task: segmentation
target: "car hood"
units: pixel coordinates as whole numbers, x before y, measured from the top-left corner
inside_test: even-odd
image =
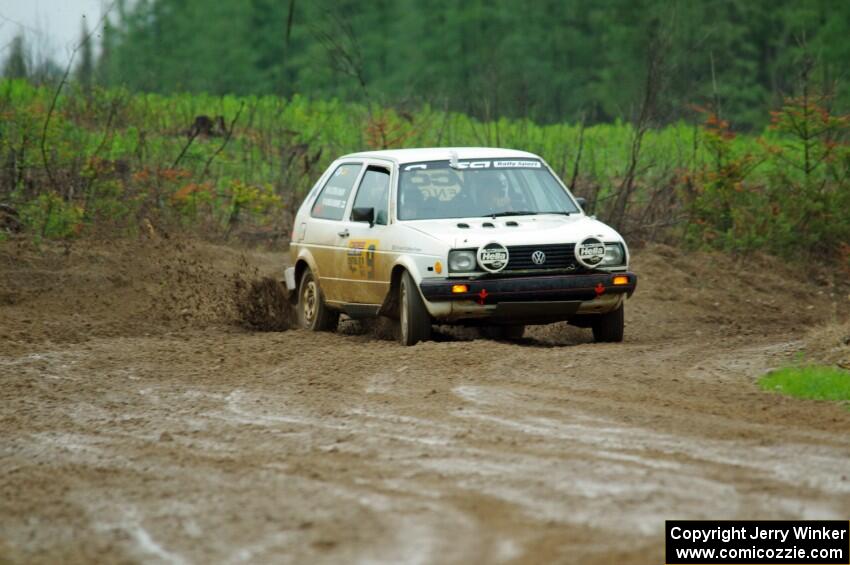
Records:
[[[497,242],[506,246],[560,243],[577,243],[589,236],[595,236],[606,242],[623,242],[622,238],[616,231],[605,224],[588,216],[578,214],[568,215],[541,214],[537,215],[490,218],[462,218],[408,221],[403,223],[406,227],[416,230],[453,248],[462,248],[477,247],[492,242]],[[459,227],[459,224],[465,224],[470,227]]]

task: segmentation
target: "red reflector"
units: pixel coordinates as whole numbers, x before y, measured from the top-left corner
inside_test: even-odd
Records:
[[[596,292],[597,297],[602,295],[605,291],[605,287],[600,281],[594,288],[595,294]]]
[[[629,277],[620,275],[621,276],[614,276],[613,281],[612,281],[614,285],[625,285],[629,284]]]

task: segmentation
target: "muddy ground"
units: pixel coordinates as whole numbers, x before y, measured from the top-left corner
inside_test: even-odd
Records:
[[[767,258],[684,253],[665,246],[638,251],[633,267],[641,276],[637,293],[627,306],[626,343],[593,345],[588,332],[557,325],[533,328],[519,344],[479,340],[474,332],[442,330],[436,341],[405,349],[354,322],[343,323],[340,333],[262,332],[242,327],[233,289],[259,275],[279,272],[284,254],[164,240],[35,247],[22,241],[0,244],[0,562],[221,562],[662,563],[664,519],[778,518],[849,518],[850,514],[850,409],[836,404],[793,399],[760,391],[755,379],[768,369],[804,356],[846,364],[848,358],[850,295],[828,272],[791,267]]]

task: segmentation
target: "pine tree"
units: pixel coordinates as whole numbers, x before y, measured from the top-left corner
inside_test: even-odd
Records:
[[[3,76],[8,78],[15,79],[27,78],[29,75],[29,52],[23,35],[17,35],[11,42],[9,54],[3,66]]]
[[[111,23],[106,19],[103,25],[103,29],[101,39],[101,47],[99,56],[96,65],[96,83],[102,86],[108,86],[111,81],[111,75],[112,53],[114,41],[114,35]]]
[[[94,75],[94,58],[91,39],[85,17],[83,15],[81,34],[81,39],[79,44],[80,54],[80,62],[77,67],[76,72],[76,79],[84,91],[88,92],[92,87]]]
[[[838,112],[850,107],[850,88],[844,86],[850,69],[850,3],[846,0],[703,0],[697,3],[674,0],[540,0],[521,6],[514,0],[376,0],[366,3],[353,0],[133,0],[117,0],[117,24],[104,35],[104,52],[98,65],[98,81],[107,71],[110,81],[143,91],[278,94],[354,100],[365,98],[360,80],[368,84],[368,98],[382,104],[429,103],[481,117],[527,117],[540,122],[573,121],[584,115],[589,123],[631,118],[640,103],[650,46],[660,37],[665,43],[663,73],[657,106],[662,123],[690,116],[692,105],[717,105],[723,117],[739,128],[757,129],[765,125],[766,110],[793,89],[793,70],[804,48],[817,60],[814,75],[825,91],[834,91]]]

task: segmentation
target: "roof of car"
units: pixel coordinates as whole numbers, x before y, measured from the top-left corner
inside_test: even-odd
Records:
[[[540,158],[536,155],[528,152],[501,148],[479,147],[442,147],[438,148],[420,148],[368,151],[349,154],[341,158],[370,158],[387,159],[400,164],[425,161],[448,160],[454,151],[459,159],[521,158]]]

